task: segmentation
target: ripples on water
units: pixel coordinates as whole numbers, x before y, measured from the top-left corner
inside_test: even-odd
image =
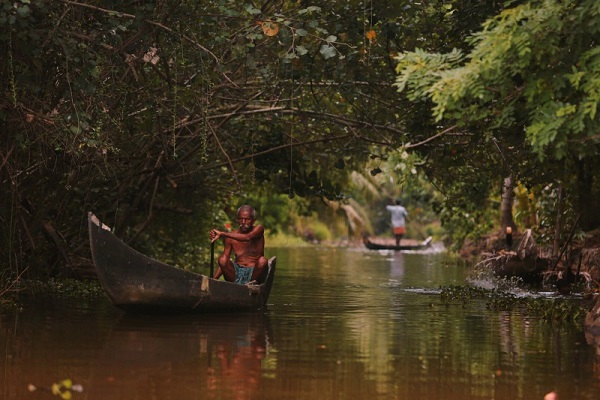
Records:
[[[365,399],[526,399],[542,399],[545,393],[557,389],[561,399],[585,400],[598,399],[600,365],[578,327],[550,323],[513,312],[491,312],[481,300],[462,305],[446,304],[440,299],[441,286],[464,285],[469,268],[447,262],[443,254],[371,252],[360,249],[269,249],[268,255],[278,255],[277,276],[267,311],[254,314],[215,316],[131,316],[119,312],[104,299],[89,303],[34,299],[20,315],[0,315],[3,384],[0,399],[48,398],[49,393],[26,391],[29,382],[45,388],[67,377],[83,386],[84,393],[72,393],[73,399]],[[554,293],[542,292],[534,296],[553,297]]]

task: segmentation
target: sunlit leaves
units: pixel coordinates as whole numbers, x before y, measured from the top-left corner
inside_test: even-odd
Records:
[[[407,90],[407,96],[412,100],[423,100],[434,96],[440,103],[435,114],[437,119],[442,119],[448,99],[444,99],[445,94],[458,98],[456,93],[447,93],[446,90],[454,89],[463,82],[461,77],[465,72],[460,67],[463,57],[462,52],[457,49],[448,54],[431,54],[417,48],[415,51],[402,53],[396,58],[398,75],[395,84],[400,92]]]
[[[577,43],[590,42],[585,22],[594,19],[600,24],[600,15],[593,13],[588,0],[576,11],[571,2],[546,0],[541,2],[528,2],[506,9],[483,24],[481,31],[474,33],[470,39],[473,49],[464,60],[458,57],[451,59],[450,55],[429,54],[417,51],[404,53],[398,57],[398,77],[396,83],[400,91],[406,91],[411,100],[431,100],[433,104],[432,112],[437,121],[451,116],[462,121],[465,125],[484,118],[491,118],[493,126],[499,129],[509,129],[514,122],[524,124],[531,144],[541,158],[546,156],[548,147],[554,149],[553,157],[561,159],[567,155],[569,138],[586,131],[596,116],[596,104],[599,97],[598,63],[595,59],[599,43],[587,49],[580,45],[564,50],[564,43]],[[515,102],[515,96],[523,96],[527,103]],[[524,119],[523,107],[529,111],[529,120]],[[478,105],[479,109],[474,113],[472,105]]]

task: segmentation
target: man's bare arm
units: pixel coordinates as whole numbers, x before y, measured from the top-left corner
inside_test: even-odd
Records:
[[[217,231],[217,236],[231,239],[236,241],[243,242],[249,242],[260,237],[264,236],[264,227],[261,225],[256,225],[249,233],[233,232],[229,232]]]

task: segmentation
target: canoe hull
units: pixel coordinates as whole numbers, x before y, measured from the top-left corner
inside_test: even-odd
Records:
[[[419,250],[424,249],[431,246],[432,237],[429,237],[425,240],[421,242],[414,244],[409,244],[397,246],[393,243],[388,240],[382,240],[372,239],[368,237],[364,237],[363,241],[366,247],[371,250],[391,250],[395,251],[412,250]]]
[[[268,274],[265,282],[259,285],[241,285],[221,280],[215,280],[207,276],[180,269],[150,258],[134,250],[118,238],[90,212],[88,220],[92,256],[99,281],[114,305],[127,311],[164,312],[206,312],[258,310],[265,306],[271,291],[277,258],[273,257],[269,260]]]

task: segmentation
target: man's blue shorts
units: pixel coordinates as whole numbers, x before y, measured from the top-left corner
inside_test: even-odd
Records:
[[[245,284],[249,282],[250,282],[252,275],[254,267],[243,267],[236,263],[233,263],[235,268],[235,283],[240,284]]]

